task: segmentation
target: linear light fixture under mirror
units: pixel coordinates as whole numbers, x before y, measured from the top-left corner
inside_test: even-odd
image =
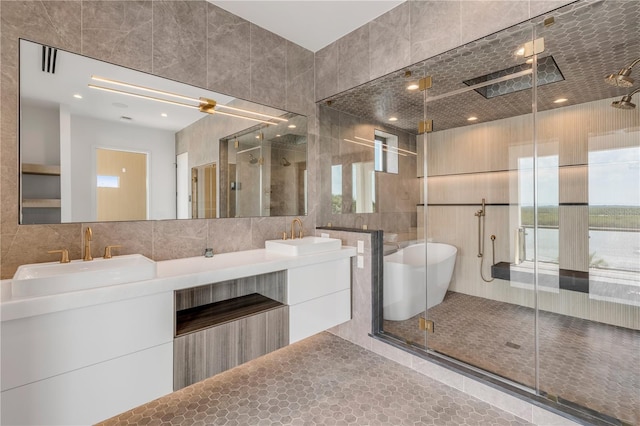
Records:
[[[306,166],[306,117],[83,56],[25,40],[20,40],[20,127],[20,224],[206,218],[227,217],[226,200],[220,200],[227,192],[227,180],[219,175],[226,172],[227,164],[220,164],[220,141],[230,135],[243,134],[256,127],[269,128],[269,134],[286,134],[296,138]],[[284,189],[290,193],[307,193],[303,182],[292,182],[277,176],[281,167],[264,174],[243,176],[242,188],[247,192],[262,193],[274,184],[303,185]],[[300,208],[291,213],[266,206],[261,209],[235,212],[234,217],[300,214]],[[132,153],[138,155],[135,163],[127,162]],[[97,154],[111,151],[110,156]],[[287,164],[279,158],[277,164]]]

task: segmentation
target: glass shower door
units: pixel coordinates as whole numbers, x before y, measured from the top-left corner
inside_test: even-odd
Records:
[[[526,248],[532,242],[535,201],[533,115],[532,64],[524,54],[524,46],[532,40],[532,29],[527,23],[448,53],[424,64],[424,74],[431,77],[431,87],[425,91],[424,162],[424,239],[426,243],[426,308],[424,326],[434,332],[424,331],[428,350],[481,369],[528,390],[536,388],[535,250]]]
[[[536,35],[545,39],[545,54],[555,58],[565,77],[563,83],[538,87],[536,130],[538,147],[549,147],[545,152],[539,152],[538,202],[538,242],[541,265],[547,252],[557,265],[558,287],[552,292],[539,285],[538,295],[539,317],[539,393],[566,406],[590,410],[629,424],[640,423],[640,225],[640,110],[621,100],[640,86],[619,87],[604,79],[606,75],[615,74],[638,58],[640,38],[637,2],[606,1],[595,4],[589,3],[556,11],[553,25],[535,24]],[[581,34],[599,34],[597,44],[590,38],[568,37],[567,28],[574,28],[579,22],[582,29]],[[541,200],[551,191],[557,192],[557,202],[548,205]],[[549,158],[555,158],[548,166],[544,176],[542,164]],[[584,62],[576,66],[574,58],[585,58]],[[614,26],[621,38],[609,33]],[[541,282],[545,273],[541,266],[540,277]]]

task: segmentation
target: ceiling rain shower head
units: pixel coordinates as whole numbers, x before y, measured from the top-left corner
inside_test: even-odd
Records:
[[[630,65],[622,69],[617,73],[609,75],[605,77],[605,82],[611,85],[619,87],[631,87],[634,83],[634,79],[630,77],[631,71],[634,66],[640,62],[640,57],[634,61]]]
[[[283,167],[287,167],[291,165],[291,163],[285,158],[287,157],[282,157],[280,163]]]
[[[640,88],[624,96],[623,96],[621,100],[612,102],[611,106],[615,108],[620,109],[631,110],[636,108],[636,104],[632,103],[632,96],[637,93],[640,92]]]
[[[252,155],[254,154],[249,154],[249,163],[252,164],[256,164],[258,163],[258,159],[257,158]]]

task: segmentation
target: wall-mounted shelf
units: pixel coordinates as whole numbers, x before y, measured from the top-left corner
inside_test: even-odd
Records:
[[[23,199],[22,204],[22,208],[61,208],[61,199]]]
[[[22,163],[22,173],[25,174],[39,175],[43,175],[60,176],[60,166],[56,165],[47,165],[27,163]]]

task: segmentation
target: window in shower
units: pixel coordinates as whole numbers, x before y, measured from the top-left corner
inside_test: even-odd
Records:
[[[336,165],[331,165],[331,193],[332,201],[331,199],[332,211],[333,214],[338,214],[342,213],[343,200],[342,193],[342,164]]]
[[[398,136],[378,130],[375,130],[374,163],[374,167],[375,171],[398,174]]]
[[[352,200],[354,208],[354,213],[372,213],[376,211],[376,190],[375,179],[374,162],[359,162],[352,164]]]
[[[589,215],[589,267],[596,269],[624,272],[633,272],[637,279],[637,274],[640,270],[638,259],[640,252],[640,146],[631,146],[634,138],[638,138],[638,132],[631,132],[590,138],[590,150],[588,155]],[[618,148],[607,148],[615,145]]]
[[[559,198],[558,155],[538,157],[538,185],[537,189],[538,193],[538,260],[549,263],[558,264],[559,260]],[[518,160],[520,217],[522,229],[519,238],[524,238],[524,255],[521,260],[534,261],[534,240],[533,236],[534,222],[534,216],[533,157],[523,157]]]

